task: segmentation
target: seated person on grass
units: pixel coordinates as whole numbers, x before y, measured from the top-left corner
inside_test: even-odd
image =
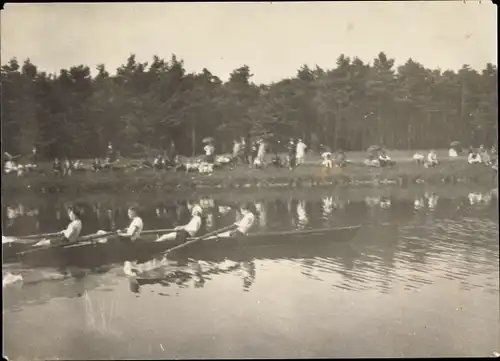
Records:
[[[428,153],[427,158],[427,160],[425,164],[426,167],[433,167],[439,164],[436,152],[433,150],[432,150]]]

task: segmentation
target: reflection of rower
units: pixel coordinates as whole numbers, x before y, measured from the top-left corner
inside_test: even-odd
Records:
[[[307,215],[306,206],[305,201],[299,201],[297,205],[297,220],[298,220],[297,224],[297,228],[302,229],[306,228],[309,222],[309,219]]]
[[[202,223],[202,219],[201,217],[202,213],[202,209],[199,205],[195,205],[192,210],[192,217],[189,223],[185,225],[176,227],[176,231],[164,235],[157,239],[158,242],[166,241],[171,240],[176,240],[184,242],[189,238],[195,236],[198,232],[201,227]]]
[[[236,229],[219,234],[218,237],[230,237],[245,236],[254,224],[255,220],[255,215],[256,211],[254,205],[250,203],[247,203],[241,206],[241,213],[243,216],[239,221],[234,223]]]

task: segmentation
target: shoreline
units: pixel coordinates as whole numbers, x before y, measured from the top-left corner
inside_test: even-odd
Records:
[[[23,177],[8,175],[2,175],[2,195],[26,193],[56,194],[67,193],[75,194],[107,192],[112,191],[149,193],[154,192],[162,192],[179,193],[205,191],[232,191],[270,189],[296,189],[318,187],[379,187],[389,185],[396,185],[404,187],[414,184],[430,185],[449,184],[477,184],[487,186],[496,186],[498,181],[497,172],[490,167],[480,164],[471,165],[464,159],[445,159],[435,168],[426,168],[407,159],[396,159],[397,165],[385,168],[373,168],[355,161],[343,168],[325,168],[316,162],[311,161],[292,170],[281,168],[256,169],[241,165],[232,170],[222,169],[208,175],[169,171],[155,171],[148,169],[131,170],[126,169],[96,173],[88,171],[76,172],[68,178],[57,179],[50,175],[29,174]]]

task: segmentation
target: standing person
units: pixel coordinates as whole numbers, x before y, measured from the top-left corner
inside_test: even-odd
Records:
[[[259,141],[254,140],[252,143],[251,148],[251,152],[249,162],[251,165],[255,165],[257,157],[258,159]],[[258,164],[258,161],[257,162]]]
[[[291,169],[292,171],[296,164],[296,150],[293,138],[290,138],[287,148],[288,152],[288,164],[290,171]]]
[[[214,164],[213,163],[215,162],[215,148],[213,144],[213,142],[210,142],[206,144],[204,148],[205,154],[205,162]]]
[[[267,148],[267,145],[263,139],[260,139],[258,143],[258,145],[257,158],[261,166],[264,165],[265,161],[265,157]]]
[[[186,242],[190,238],[196,236],[201,227],[202,223],[202,209],[199,205],[195,205],[191,212],[192,216],[191,220],[187,224],[180,226],[175,227],[175,232],[168,233],[164,235],[157,239],[157,242],[167,241],[171,241],[175,240],[181,242]]]
[[[81,214],[76,208],[70,207],[67,212],[68,212],[68,216],[71,221],[66,229],[60,232],[61,238],[53,240],[43,240],[37,243],[35,246],[40,246],[49,245],[53,242],[57,244],[58,243],[64,243],[75,242],[78,238],[81,232],[82,228]]]
[[[113,146],[111,142],[108,143],[106,158],[106,162],[109,163],[114,161],[115,159],[115,154]]]
[[[33,146],[32,151],[32,158],[33,164],[36,164],[37,162],[37,150],[36,146]]]
[[[170,143],[169,154],[169,158],[172,160],[176,159],[177,153],[174,141],[172,139]]]
[[[54,159],[53,166],[53,171],[56,176],[57,177],[61,177],[63,172],[63,167],[61,163],[57,157]]]
[[[71,161],[68,157],[65,157],[63,168],[63,172],[65,176],[71,176],[72,172],[73,165]]]
[[[118,234],[121,238],[129,239],[133,241],[139,238],[143,230],[143,220],[139,217],[137,209],[134,207],[130,207],[128,210],[128,215],[131,220],[129,227],[123,231],[119,231]]]
[[[249,158],[251,155],[251,146],[250,141],[248,135],[245,139],[245,137],[241,137],[242,150],[243,156],[243,163],[245,164],[249,164]]]
[[[303,164],[305,156],[305,151],[306,153],[307,145],[301,140],[303,139],[299,139],[297,144],[296,147],[296,156],[297,166]]]
[[[240,140],[234,140],[233,143],[233,160],[237,161],[240,156],[241,148],[241,143],[238,141]]]

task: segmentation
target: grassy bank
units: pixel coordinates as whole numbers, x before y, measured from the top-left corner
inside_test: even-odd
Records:
[[[14,193],[30,191],[45,193],[80,193],[118,191],[127,192],[149,192],[153,191],[180,192],[207,189],[213,190],[279,188],[301,188],[314,186],[363,185],[377,186],[387,184],[398,184],[402,186],[413,184],[446,184],[471,183],[493,185],[497,183],[497,173],[489,166],[468,164],[465,157],[449,158],[445,151],[440,151],[440,164],[432,169],[417,165],[412,162],[413,151],[394,151],[389,154],[397,162],[396,166],[385,168],[373,168],[363,164],[365,152],[348,153],[347,157],[352,163],[343,168],[328,169],[321,166],[321,158],[317,155],[309,155],[305,164],[293,170],[270,167],[260,170],[241,165],[232,170],[227,169],[217,170],[212,175],[167,171],[155,172],[149,169],[126,169],[96,173],[87,171],[75,172],[72,176],[60,179],[55,178],[50,172],[50,164],[45,164],[41,167],[46,169],[47,175],[29,174],[23,177],[8,175],[2,177],[2,192]],[[121,164],[125,166],[132,160],[122,160]]]

